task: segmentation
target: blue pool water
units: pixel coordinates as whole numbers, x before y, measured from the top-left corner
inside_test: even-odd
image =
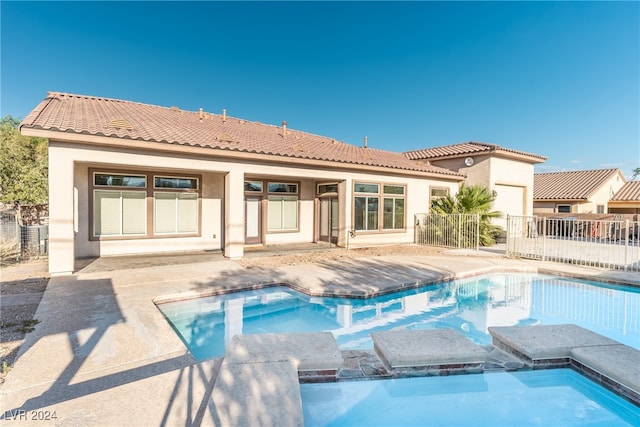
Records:
[[[437,426],[607,426],[640,426],[640,409],[570,369],[555,369],[509,373],[501,372],[469,375],[313,384],[301,384],[301,392],[305,426]]]
[[[368,299],[321,298],[308,296],[285,287],[274,287],[164,304],[159,307],[195,357],[200,360],[225,355],[225,346],[235,334],[281,333],[292,332],[331,331],[342,349],[372,349],[371,332],[398,328],[407,329],[431,329],[452,328],[458,330],[477,344],[484,345],[492,341],[486,329],[491,326],[500,326],[573,323],[636,348],[640,349],[640,289],[628,287],[612,287],[601,283],[546,275],[509,273],[488,275],[453,281]]]

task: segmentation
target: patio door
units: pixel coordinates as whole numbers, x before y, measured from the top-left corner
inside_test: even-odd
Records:
[[[318,217],[319,225],[318,223],[319,236],[318,241],[337,244],[339,225],[339,209],[338,198],[335,196],[325,196],[319,198],[319,213]]]
[[[262,197],[247,196],[249,197],[245,197],[245,243],[250,244],[262,243],[262,211],[261,207],[262,203]]]

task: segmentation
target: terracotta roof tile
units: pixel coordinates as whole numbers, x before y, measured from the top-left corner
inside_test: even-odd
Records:
[[[439,174],[459,178],[463,175],[444,168],[416,163],[399,153],[351,145],[326,137],[287,128],[286,135],[283,135],[283,127],[263,124],[242,119],[203,112],[190,112],[173,107],[169,108],[127,101],[97,97],[51,92],[23,121],[19,127],[61,132],[92,135],[208,148],[216,150],[228,150],[277,156],[364,165]]]
[[[534,200],[586,200],[609,179],[615,174],[620,172],[618,169],[603,169],[601,170],[571,171],[566,172],[540,173],[534,174]]]
[[[640,181],[628,181],[614,195],[610,200],[613,201],[640,201]]]
[[[494,144],[475,142],[464,143],[428,148],[406,152],[403,154],[408,158],[412,160],[434,160],[483,153],[489,153],[500,152],[522,156],[530,157],[533,162],[539,163],[545,161],[546,157],[521,151],[504,148]]]

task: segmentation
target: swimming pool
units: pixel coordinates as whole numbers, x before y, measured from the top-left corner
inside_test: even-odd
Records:
[[[385,380],[312,384],[300,384],[305,426],[477,426],[608,426],[637,426],[640,422],[640,409],[570,369],[555,369],[541,371],[501,372],[455,376],[425,377]]]
[[[436,284],[368,299],[323,298],[309,296],[282,286],[162,304],[158,306],[195,358],[201,360],[225,355],[225,344],[236,334],[248,334],[329,331],[333,333],[341,349],[372,349],[373,345],[370,336],[371,332],[398,328],[407,329],[431,329],[452,328],[461,332],[475,343],[482,345],[490,344],[491,338],[487,332],[488,327],[499,326],[573,323],[640,350],[640,290],[632,287],[610,286],[603,283],[547,275],[514,273],[500,273],[480,276]]]

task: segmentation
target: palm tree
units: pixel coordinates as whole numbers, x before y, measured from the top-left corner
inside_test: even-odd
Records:
[[[437,199],[432,202],[431,211],[432,213],[444,215],[449,214],[479,214],[479,220],[480,244],[484,246],[490,246],[495,244],[497,237],[505,230],[491,222],[492,219],[501,217],[502,213],[498,211],[490,211],[492,204],[495,199],[495,194],[485,187],[478,185],[467,185],[463,183],[454,198],[449,195],[445,197]]]
[[[631,180],[635,180],[639,175],[640,177],[640,167],[633,169],[633,174]]]

